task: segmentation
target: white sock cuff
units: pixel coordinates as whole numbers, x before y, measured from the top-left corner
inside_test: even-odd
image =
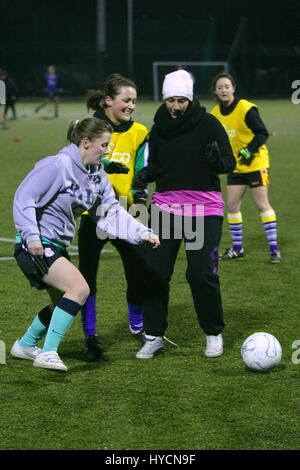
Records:
[[[228,213],[227,215],[228,221],[229,221],[233,222],[234,220],[241,221],[242,219],[242,213],[240,212],[236,212],[238,213]]]
[[[272,208],[271,210],[270,210],[263,212],[260,213],[261,218],[276,217],[275,212]]]

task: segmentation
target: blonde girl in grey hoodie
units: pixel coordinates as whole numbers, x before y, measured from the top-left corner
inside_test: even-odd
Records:
[[[16,192],[13,207],[13,216],[17,231],[15,253],[15,257],[19,266],[32,285],[40,290],[47,289],[52,302],[38,313],[24,335],[14,343],[10,353],[15,357],[32,360],[35,367],[65,371],[69,370],[57,353],[60,342],[70,327],[89,294],[89,287],[80,272],[70,261],[66,250],[74,238],[76,219],[87,209],[95,222],[95,230],[100,235],[104,232],[110,236],[124,239],[135,245],[147,240],[155,249],[159,244],[159,239],[151,230],[137,221],[125,210],[119,204],[101,163],[101,159],[106,153],[112,130],[109,124],[97,118],[88,118],[72,123],[68,131],[69,144],[56,155],[45,158],[38,162],[33,169],[21,183]],[[35,345],[44,335],[45,339],[42,350]],[[97,166],[97,172],[89,173],[90,166]]]

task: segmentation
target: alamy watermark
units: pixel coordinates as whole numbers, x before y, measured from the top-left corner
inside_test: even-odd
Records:
[[[5,82],[1,80],[0,81],[0,105],[2,104],[6,104],[6,89]]]
[[[300,340],[298,339],[299,340],[294,340],[291,346],[292,346],[292,349],[296,349],[295,350],[292,355],[291,360],[294,365],[296,365],[300,364]]]
[[[6,346],[4,342],[5,341],[0,340],[0,364],[6,364]]]
[[[196,251],[202,249],[204,242],[204,206],[201,204],[192,204],[172,205],[164,204],[159,207],[153,204],[150,207],[150,215],[147,208],[144,204],[135,204],[127,208],[127,197],[120,197],[119,201],[123,209],[146,227],[148,228],[149,215],[151,220],[151,228],[154,233],[159,236],[160,240],[180,239],[184,239],[186,250]],[[119,205],[109,205],[101,204],[97,209],[96,214],[100,219],[96,230],[97,236],[100,240],[117,238],[130,239],[134,238],[134,233],[136,228],[127,217],[127,214],[119,210]],[[104,216],[106,220],[103,226],[101,220]]]
[[[294,80],[292,83],[291,88],[296,90],[292,93],[291,100],[293,104],[299,104],[300,102],[300,80]]]

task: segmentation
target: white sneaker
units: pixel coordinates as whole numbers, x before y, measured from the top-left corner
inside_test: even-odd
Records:
[[[223,339],[221,334],[220,334],[216,336],[214,335],[206,335],[206,348],[204,354],[208,357],[217,357],[222,355],[223,353]]]
[[[146,335],[143,337],[145,338],[145,342],[143,346],[137,353],[135,357],[138,359],[151,359],[158,351],[164,347],[164,344],[163,337],[151,337],[154,339],[147,339],[150,338]]]
[[[27,347],[27,348],[20,346],[18,338],[13,345],[11,349],[10,354],[14,357],[22,359],[33,360],[36,358],[39,353],[40,353],[41,349],[35,346],[31,347]]]
[[[68,369],[67,367],[60,358],[57,352],[55,351],[47,351],[39,354],[35,359],[32,366],[47,369],[51,369],[68,372]]]

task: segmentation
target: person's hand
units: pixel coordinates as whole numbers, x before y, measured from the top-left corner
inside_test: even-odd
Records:
[[[220,162],[220,150],[217,141],[213,141],[208,144],[207,144],[204,155],[204,158],[210,167],[216,170],[219,168]]]
[[[249,150],[246,146],[245,148],[243,148],[239,151],[238,158],[240,159],[239,162],[241,164],[249,166],[255,157]]]
[[[109,174],[126,174],[129,172],[129,168],[126,166],[124,164],[112,161],[112,162],[105,166],[105,172]]]
[[[138,172],[134,175],[134,179],[132,185],[133,189],[135,189],[139,191],[143,191],[146,189],[147,185],[147,167],[144,167],[143,169]]]
[[[48,273],[48,266],[43,258],[43,247],[40,241],[38,240],[28,244],[27,247],[32,260],[35,266],[43,277],[45,275]]]
[[[152,245],[153,249],[157,248],[160,244],[159,237],[155,234],[151,232],[145,233],[142,237],[143,240],[148,242]]]
[[[29,253],[34,256],[42,256],[43,254],[43,248],[42,244],[40,240],[36,240],[36,241],[29,243],[27,246]]]
[[[148,199],[148,195],[147,191],[143,190],[140,190],[134,193],[133,200],[135,204],[142,203],[140,204],[144,204],[146,203]]]

